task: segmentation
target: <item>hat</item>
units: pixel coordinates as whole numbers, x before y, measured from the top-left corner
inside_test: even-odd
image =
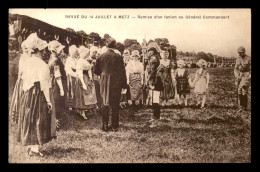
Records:
[[[114,48],[116,44],[116,40],[113,38],[110,38],[106,39],[106,41],[108,45],[106,45],[110,48]]]
[[[101,54],[102,52],[101,48],[99,48],[97,52],[99,53],[97,54]]]
[[[242,46],[241,45],[238,49],[238,52],[245,52],[245,48]]]
[[[48,48],[50,51],[53,51],[57,53],[60,53],[61,50],[65,48],[65,46],[64,46],[56,40],[54,40],[50,42],[49,41]]]
[[[89,55],[90,51],[88,48],[83,48],[85,49],[81,50],[80,57],[82,58],[86,56],[88,56],[87,58],[91,57]]]
[[[106,53],[105,52],[109,49],[105,46],[103,46],[101,49],[101,53],[100,54]]]
[[[93,52],[98,51],[98,47],[94,46],[91,46],[90,49],[90,53],[92,56]]]
[[[131,54],[131,57],[138,56],[140,59],[140,54],[138,50],[133,50]]]
[[[179,60],[177,60],[177,64],[178,66],[181,65],[185,65],[185,61],[181,59]]]
[[[197,63],[198,66],[201,67],[203,65],[207,66],[207,63],[204,59],[200,59]]]
[[[28,48],[27,47],[26,42],[27,44],[26,40],[24,40],[21,45],[21,47],[23,50]]]
[[[76,45],[71,45],[69,48],[69,54],[71,55],[75,53],[77,50],[78,52],[78,47],[77,49]]]
[[[37,34],[35,33],[31,33],[33,34],[30,34],[26,40],[26,43],[28,50],[30,53],[34,51],[34,49],[37,49],[42,50],[48,46],[47,42],[42,40],[43,39],[38,38]]]
[[[149,43],[147,48],[148,52],[150,50],[155,50],[157,53],[161,53],[161,50],[159,46],[156,42],[152,42],[150,43]]]
[[[81,45],[78,49],[79,54],[80,54],[84,51],[86,47],[82,45],[82,47]]]

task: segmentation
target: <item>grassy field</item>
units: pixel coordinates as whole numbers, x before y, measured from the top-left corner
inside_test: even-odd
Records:
[[[194,106],[195,100],[192,93],[188,101],[189,106],[186,108],[177,108],[175,105],[161,110],[161,115],[164,119],[159,122],[159,126],[153,128],[149,128],[149,120],[153,111],[149,108],[134,110],[130,108],[120,110],[120,128],[118,132],[101,132],[100,127],[101,118],[99,114],[88,115],[88,120],[84,121],[78,116],[66,115],[64,122],[65,124],[61,130],[57,132],[57,139],[50,142],[40,147],[45,157],[29,157],[26,153],[26,148],[19,145],[15,140],[16,125],[9,121],[9,162],[14,163],[30,163],[34,162],[39,163],[230,163],[251,162],[251,108],[246,112],[237,112],[236,105],[235,82],[232,68],[209,68],[210,80],[206,109],[202,110]],[[195,69],[189,69],[193,79]],[[251,99],[249,99],[249,107],[251,107]]]

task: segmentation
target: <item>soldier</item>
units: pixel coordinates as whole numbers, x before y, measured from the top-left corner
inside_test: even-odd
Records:
[[[251,57],[245,54],[245,48],[241,46],[241,47],[238,48],[238,52],[239,56],[236,60],[235,69],[234,68],[234,73],[236,80],[236,85],[238,100],[239,111],[246,110],[247,110],[248,98],[248,94],[247,96],[248,90],[248,89],[251,77]]]

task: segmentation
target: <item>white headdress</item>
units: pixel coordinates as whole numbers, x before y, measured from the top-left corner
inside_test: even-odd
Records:
[[[185,65],[185,61],[181,59],[179,60],[177,60],[177,65]]]
[[[26,40],[26,44],[28,49],[29,54],[30,53],[34,51],[34,49],[37,49],[42,50],[48,46],[47,42],[42,40],[43,39],[38,38],[37,34],[35,33],[31,33],[33,34],[30,34]]]
[[[90,56],[92,56],[92,54],[96,51],[98,51],[98,47],[94,46],[91,46],[90,49]]]
[[[26,40],[24,40],[21,45],[21,48],[24,49],[22,50],[27,49],[27,45],[25,44],[27,44]]]
[[[82,45],[82,47],[81,45],[78,49],[79,54],[80,54],[84,51],[86,47]]]
[[[101,49],[101,54],[105,53],[108,49],[106,46],[103,46]]]
[[[78,47],[77,49],[76,45],[71,45],[69,48],[69,54],[71,55],[75,53],[77,50],[78,52]]]
[[[203,59],[200,59],[197,63],[197,65],[201,67],[203,65],[207,66],[207,62]]]
[[[138,50],[133,50],[131,54],[132,59],[133,57],[134,56],[138,56],[140,59],[140,54]]]
[[[66,47],[64,46],[56,40],[54,40],[50,42],[49,41],[48,48],[50,51],[54,51],[59,54],[62,49]]]
[[[80,57],[82,58],[86,56],[88,56],[87,59],[89,56],[90,50],[87,48],[83,48],[85,49],[81,50]]]

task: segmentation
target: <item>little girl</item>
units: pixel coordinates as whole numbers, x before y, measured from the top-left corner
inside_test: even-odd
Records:
[[[186,63],[182,60],[178,60],[177,63],[178,68],[176,69],[175,76],[175,80],[177,91],[179,103],[180,106],[182,104],[181,99],[183,95],[185,106],[187,106],[187,97],[186,95],[190,93],[189,79],[189,72],[184,68],[185,64]]]
[[[209,74],[207,70],[206,69],[207,63],[204,59],[200,59],[197,63],[197,65],[201,68],[197,69],[197,70],[195,74],[195,78],[193,82],[193,83],[195,87],[194,91],[197,96],[197,106],[201,105],[200,104],[201,96],[202,98],[201,109],[204,108],[205,103],[206,99],[206,92],[208,88],[209,80]]]

